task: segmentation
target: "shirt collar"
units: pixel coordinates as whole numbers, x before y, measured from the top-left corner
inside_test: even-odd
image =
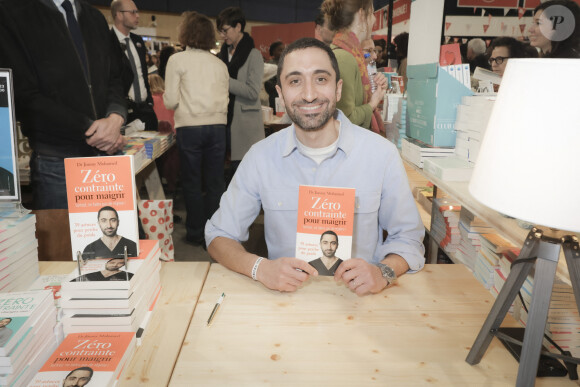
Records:
[[[113,30],[117,36],[120,42],[125,43],[125,39],[129,37],[130,37],[130,33],[129,35],[125,35],[120,31],[118,30],[116,26],[113,25]]]
[[[337,120],[341,122],[341,130],[340,130],[337,148],[343,151],[348,157],[354,146],[355,140],[351,126],[353,125],[343,113],[337,108],[338,114]],[[283,144],[282,156],[285,157],[289,156],[293,151],[297,149],[298,143],[296,136],[296,131],[295,126],[293,123],[286,132],[286,137]]]

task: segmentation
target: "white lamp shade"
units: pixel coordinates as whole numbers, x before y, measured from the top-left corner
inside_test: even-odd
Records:
[[[539,225],[580,233],[580,59],[509,59],[480,150],[469,187],[471,195],[485,205],[501,213]]]

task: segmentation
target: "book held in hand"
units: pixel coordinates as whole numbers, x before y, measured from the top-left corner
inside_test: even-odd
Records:
[[[73,260],[77,260],[77,253],[81,251],[83,260],[102,258],[123,258],[125,247],[129,257],[135,257],[139,255],[136,195],[133,160],[131,156],[109,156],[107,157],[72,158],[65,159],[65,168]]]
[[[300,185],[299,190],[296,247],[296,257],[304,260],[316,268],[320,275],[332,275],[342,261],[351,258],[352,250],[352,237],[354,220],[355,188],[344,188]]]

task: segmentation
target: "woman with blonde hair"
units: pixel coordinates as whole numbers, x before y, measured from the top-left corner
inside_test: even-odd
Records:
[[[179,40],[185,51],[174,54],[169,59],[166,72],[166,90],[164,96],[165,107],[175,110],[175,122],[181,165],[181,178],[185,199],[187,216],[186,223],[186,240],[195,245],[204,246],[204,228],[206,222],[218,208],[220,198],[224,190],[223,168],[225,157],[229,78],[228,70],[225,64],[209,51],[215,46],[216,38],[213,24],[206,16],[196,12],[186,12],[180,28]],[[205,188],[205,196],[202,192],[202,184]]]
[[[377,86],[376,92],[372,92],[368,73],[361,46],[361,42],[371,38],[372,27],[375,21],[373,0],[324,0],[321,6],[321,10],[327,17],[332,30],[337,31],[331,46],[337,58],[343,83],[341,100],[337,102],[337,106],[349,119],[352,123],[378,132],[382,125],[382,118],[377,108],[383,99],[387,84],[386,78],[381,74],[377,74],[374,79]]]

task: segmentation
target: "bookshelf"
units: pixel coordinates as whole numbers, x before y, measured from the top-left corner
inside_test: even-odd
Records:
[[[415,174],[422,176],[425,181],[430,181],[437,189],[433,192],[441,191],[445,192],[448,196],[461,204],[476,216],[481,218],[494,228],[505,238],[511,242],[516,246],[521,247],[529,231],[519,226],[516,220],[511,218],[506,217],[494,210],[479,203],[469,192],[468,188],[469,182],[451,182],[442,180],[437,178],[423,169],[417,167],[403,158],[404,164],[408,172],[410,183],[413,181],[421,181]],[[558,278],[569,284],[569,274],[562,251],[557,272]],[[431,249],[430,254],[430,262],[434,264],[433,257],[434,253],[436,257],[436,249]],[[554,232],[553,236],[560,236],[570,234],[566,232]],[[450,257],[456,263],[460,263],[454,257]],[[545,232],[551,231],[544,228]]]

